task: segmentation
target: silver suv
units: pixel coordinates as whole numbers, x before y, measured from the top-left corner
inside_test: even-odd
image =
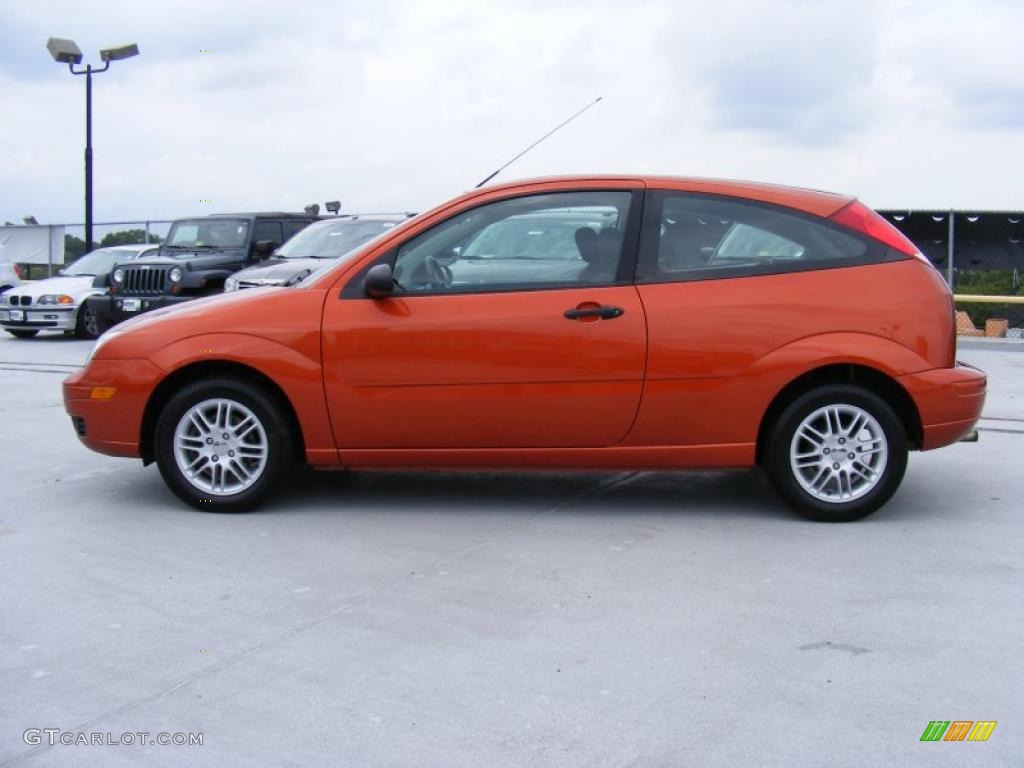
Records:
[[[228,277],[224,285],[225,292],[255,287],[291,285],[322,266],[327,262],[338,258],[393,228],[415,214],[409,213],[397,214],[349,214],[326,219],[311,224],[281,246],[268,259]]]

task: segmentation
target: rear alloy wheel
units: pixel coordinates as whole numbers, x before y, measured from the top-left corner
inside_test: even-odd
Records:
[[[192,383],[174,395],[163,409],[157,422],[155,452],[158,465],[165,482],[179,498],[202,510],[233,512],[251,508],[264,498],[290,468],[295,454],[292,429],[275,398],[263,388],[239,379],[224,378]]]
[[[8,333],[19,339],[26,339],[31,338],[37,335],[38,331],[36,330],[15,330],[7,329]]]
[[[801,514],[815,520],[830,522],[844,522],[863,518],[883,505],[898,488],[906,469],[908,449],[904,427],[890,406],[873,392],[852,385],[834,384],[815,389],[799,397],[780,415],[769,441],[767,463],[769,474],[779,493]]]
[[[81,339],[96,339],[106,330],[105,323],[99,314],[86,303],[79,311],[75,331],[75,336]]]

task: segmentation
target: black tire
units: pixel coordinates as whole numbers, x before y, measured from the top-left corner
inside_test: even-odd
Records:
[[[897,490],[905,473],[908,455],[907,436],[901,421],[887,402],[871,391],[850,384],[831,384],[821,386],[799,396],[781,412],[769,434],[764,463],[774,487],[795,511],[810,519],[825,522],[848,522],[863,518],[880,508]],[[852,406],[865,412],[873,418],[884,436],[887,453],[885,464],[873,486],[858,497],[845,501],[830,501],[819,498],[803,487],[792,465],[790,453],[796,431],[805,420],[819,409],[829,405]],[[858,456],[851,463],[861,469],[866,469]],[[845,452],[849,447],[836,448]],[[813,474],[816,468],[807,468]],[[846,454],[852,459],[856,454]]]
[[[165,482],[180,499],[200,510],[219,512],[242,512],[253,508],[266,498],[291,469],[296,455],[296,439],[291,422],[285,415],[285,408],[276,395],[258,384],[240,379],[224,377],[202,380],[186,385],[169,399],[158,417],[154,439],[154,451],[160,472]],[[224,399],[239,404],[250,411],[259,422],[265,436],[267,449],[266,462],[258,478],[250,486],[230,495],[216,495],[192,483],[179,468],[174,449],[175,432],[182,419],[193,407],[211,399]],[[216,457],[199,466],[205,471]]]
[[[32,338],[36,336],[38,332],[37,330],[18,330],[6,329],[8,333],[17,338],[21,339],[25,339]]]
[[[98,338],[109,326],[101,315],[91,308],[86,302],[79,311],[74,334],[77,338],[81,339],[92,340]]]

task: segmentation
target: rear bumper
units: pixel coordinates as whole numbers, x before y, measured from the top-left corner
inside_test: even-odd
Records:
[[[944,446],[958,441],[972,431],[981,415],[987,391],[987,377],[981,370],[959,362],[954,368],[932,370],[903,376],[899,380],[914,400],[921,418],[923,437],[921,450],[928,450]]]
[[[82,443],[92,450],[112,456],[140,457],[139,444],[143,414],[150,395],[163,375],[162,369],[147,360],[140,359],[94,360],[87,368],[73,374],[62,383],[65,408],[71,418],[73,427]],[[113,396],[106,399],[95,399],[93,390],[97,387],[114,388]]]

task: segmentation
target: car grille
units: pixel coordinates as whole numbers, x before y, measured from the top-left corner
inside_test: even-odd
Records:
[[[14,306],[30,306],[32,300],[30,296],[19,296],[11,295],[7,297],[9,305]]]
[[[156,267],[125,267],[124,279],[119,292],[123,294],[163,294],[167,274],[170,268]]]

